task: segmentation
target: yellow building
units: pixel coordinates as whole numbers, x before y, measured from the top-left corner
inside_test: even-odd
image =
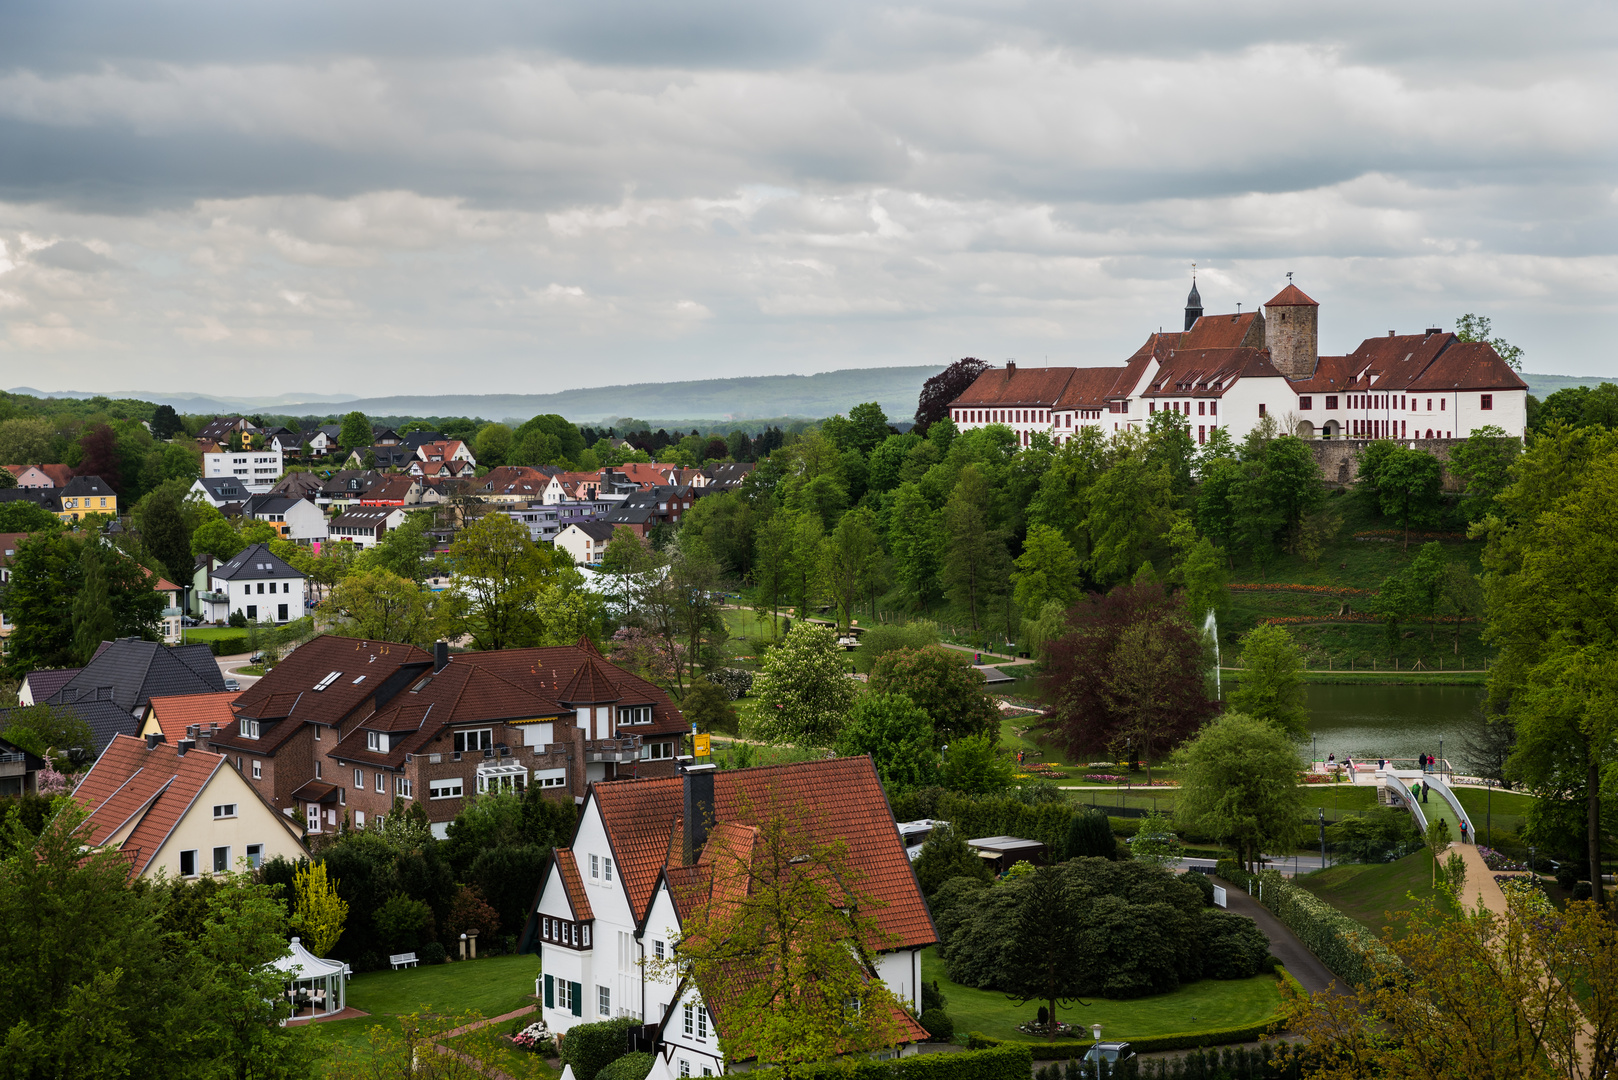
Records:
[[[118,515],[118,501],[116,493],[101,478],[93,476],[80,476],[72,479],[59,493],[60,503],[59,517],[64,521],[76,522],[91,514],[114,516]]]

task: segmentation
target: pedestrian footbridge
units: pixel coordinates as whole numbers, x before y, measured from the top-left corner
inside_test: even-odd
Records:
[[[1382,804],[1409,808],[1419,828],[1425,833],[1431,821],[1443,819],[1448,823],[1453,841],[1459,842],[1461,838],[1460,824],[1465,823],[1467,843],[1475,843],[1476,829],[1442,773],[1411,769],[1406,770],[1389,767],[1379,769],[1376,774]],[[1420,800],[1422,782],[1428,786],[1426,803]]]

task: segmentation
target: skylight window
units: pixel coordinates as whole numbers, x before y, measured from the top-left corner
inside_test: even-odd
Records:
[[[342,673],[339,671],[333,671],[325,677],[312,688],[316,691],[321,691],[331,685],[334,681],[340,677]]]
[[[362,674],[354,679],[352,682],[353,685],[357,685],[362,682],[363,682],[367,675]]]

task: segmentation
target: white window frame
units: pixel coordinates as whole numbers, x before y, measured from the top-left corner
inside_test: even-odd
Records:
[[[613,859],[609,856],[603,856],[603,883],[609,885],[613,883]]]
[[[429,781],[429,789],[430,799],[436,799],[459,798],[463,797],[464,783],[463,778],[455,777]]]
[[[476,753],[493,748],[492,728],[482,728],[457,731],[453,733],[453,744],[455,752],[462,753]]]
[[[199,849],[180,850],[178,863],[180,876],[184,878],[194,878],[199,876],[197,866],[200,853]],[[191,868],[189,872],[185,870],[186,857],[190,855]]]
[[[364,775],[363,770],[356,768],[354,771],[354,785],[357,790],[364,790],[365,786]]]
[[[256,740],[260,738],[260,726],[257,720],[245,718],[239,719],[239,732],[241,737]]]
[[[413,779],[403,776],[395,776],[395,796],[406,799],[413,799]]]
[[[599,881],[601,876],[600,867],[600,855],[592,853],[589,857],[590,877],[593,881]]]
[[[571,1012],[572,1004],[570,997],[570,983],[564,978],[559,977],[555,978],[557,1011]]]
[[[246,846],[246,857],[250,867],[254,869],[259,869],[262,865],[264,844],[250,844]]]
[[[688,1037],[694,1037],[694,1006],[688,1002],[684,1007],[683,1022],[684,1020],[684,1035]]]
[[[232,849],[230,845],[217,845],[212,850],[213,873],[228,873],[232,863],[231,854]],[[221,868],[220,852],[224,852],[223,867]]]
[[[611,992],[610,987],[598,984],[597,986],[598,1010],[598,1015],[605,1017],[611,1017]]]
[[[226,803],[224,804],[214,804],[212,808],[213,818],[216,820],[234,818],[238,816],[238,804],[234,803]]]
[[[257,780],[262,779],[262,762],[255,759],[252,763],[252,779]]]

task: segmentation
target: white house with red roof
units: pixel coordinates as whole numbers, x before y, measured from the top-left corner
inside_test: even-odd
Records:
[[[1011,428],[1023,446],[1042,433],[1061,445],[1089,426],[1109,434],[1147,425],[1156,412],[1181,415],[1199,445],[1222,427],[1237,443],[1268,416],[1281,430],[1309,439],[1461,439],[1483,426],[1493,426],[1521,439],[1526,429],[1527,385],[1486,342],[1463,342],[1454,334],[1435,328],[1417,334],[1367,338],[1347,356],[1318,355],[1318,303],[1290,283],[1258,311],[1204,316],[1195,284],[1188,298],[1184,331],[1152,334],[1121,368],[1018,367],[1015,362],[985,371],[950,407],[950,418],[964,431],[997,423]]]
[[[686,766],[677,777],[591,784],[571,847],[556,850],[523,939],[541,953],[543,1018],[552,1031],[564,1032],[576,1024],[626,1016],[656,1028],[655,1049],[676,1076],[722,1075],[727,1069],[718,1041],[727,1021],[722,1003],[704,1000],[701,987],[651,977],[642,962],[670,956],[680,930],[679,897],[691,895],[682,887],[710,872],[720,857],[745,858],[760,815],[787,814],[811,831],[816,841],[842,840],[863,891],[881,904],[875,916],[882,937],[868,972],[910,1008],[918,1009],[922,950],[936,943],[938,936],[870,758],[853,757],[759,768],[717,771],[710,766]],[[927,1033],[906,1013],[897,1018],[907,1037],[892,1052],[911,1053]]]

